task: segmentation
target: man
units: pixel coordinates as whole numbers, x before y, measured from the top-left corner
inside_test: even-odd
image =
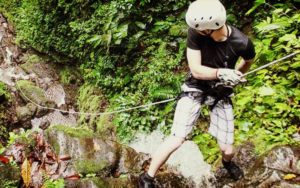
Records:
[[[154,187],[154,178],[157,171],[167,160],[172,153],[180,147],[192,130],[193,126],[199,115],[202,103],[209,105],[211,110],[209,133],[216,138],[222,155],[222,162],[233,180],[239,180],[243,175],[243,171],[231,160],[234,155],[234,150],[233,146],[234,138],[234,124],[233,109],[231,99],[233,92],[232,88],[241,82],[244,82],[243,73],[247,72],[252,65],[255,54],[253,43],[237,29],[231,26],[226,25],[226,11],[223,5],[217,0],[197,0],[190,5],[186,14],[186,21],[189,26],[187,41],[187,56],[189,67],[191,71],[188,75],[182,87],[183,92],[180,96],[176,109],[171,134],[157,150],[153,157],[150,167],[147,173],[141,175],[139,179],[139,187],[149,188]],[[235,71],[234,69],[237,61],[239,57],[243,58]]]

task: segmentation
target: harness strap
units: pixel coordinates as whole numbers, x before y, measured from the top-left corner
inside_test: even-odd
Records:
[[[177,99],[177,101],[183,97],[188,97],[192,99],[199,97],[202,97],[201,101],[202,105],[204,103],[206,98],[208,95],[202,92],[192,91],[188,92],[183,92],[178,95],[175,99],[176,101]],[[223,96],[221,97],[217,97],[212,105],[209,105],[209,109],[212,111],[216,105],[217,105],[220,100],[224,100],[225,102],[230,104],[233,108],[233,104],[231,98],[227,96]]]

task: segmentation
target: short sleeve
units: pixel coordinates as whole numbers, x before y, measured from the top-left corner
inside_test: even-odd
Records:
[[[186,46],[191,49],[196,50],[200,50],[201,48],[200,44],[201,36],[201,35],[196,32],[197,31],[191,28],[189,28],[188,31],[187,37],[187,41]]]
[[[241,55],[244,60],[248,60],[253,59],[256,55],[255,49],[253,44],[251,40],[248,38],[248,42],[246,47],[244,53]]]

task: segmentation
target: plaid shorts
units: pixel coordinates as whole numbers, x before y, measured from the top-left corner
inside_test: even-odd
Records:
[[[227,103],[222,100],[220,100],[213,109],[210,114],[210,125],[208,133],[215,137],[217,141],[224,144],[228,144],[232,145],[234,142],[234,122],[233,109],[231,104]],[[174,118],[173,125],[171,131],[171,135],[179,137],[185,138],[192,132],[195,121],[197,120],[200,114],[202,97],[194,98],[186,97],[182,97],[178,102],[175,113]],[[209,101],[205,101],[205,105],[208,102],[211,104],[215,100],[209,96],[210,101]]]

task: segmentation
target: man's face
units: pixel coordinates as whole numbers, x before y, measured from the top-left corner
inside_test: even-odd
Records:
[[[204,30],[202,31],[196,30],[197,32],[198,33],[204,36],[209,36],[212,32],[212,30]]]

